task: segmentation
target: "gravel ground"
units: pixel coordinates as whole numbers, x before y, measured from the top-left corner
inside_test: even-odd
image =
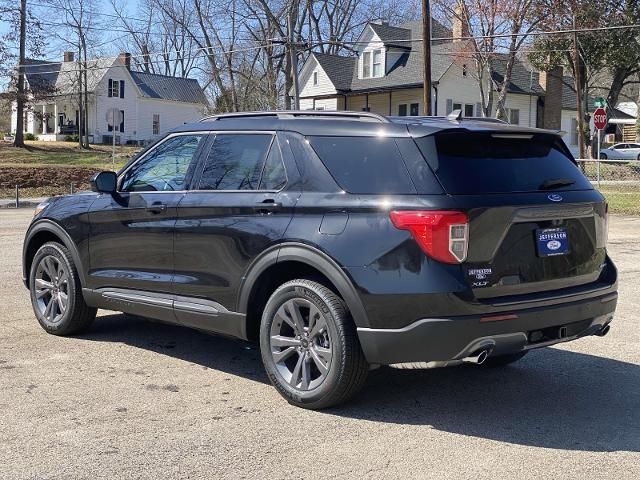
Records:
[[[590,337],[562,346],[533,352],[515,366],[491,371],[470,367],[422,371],[382,369],[372,372],[362,394],[347,406],[319,413],[289,407],[266,381],[256,349],[247,344],[101,311],[93,332],[79,338],[59,338],[45,334],[36,323],[21,279],[20,258],[22,241],[31,213],[24,210],[0,210],[0,443],[0,479],[193,478],[510,478],[640,479],[640,337],[636,316],[640,308],[640,218],[612,217],[609,249],[620,270],[620,298],[617,317],[607,338]]]

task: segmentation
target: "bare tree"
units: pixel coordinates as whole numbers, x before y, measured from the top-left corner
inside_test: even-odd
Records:
[[[88,133],[88,86],[89,55],[87,46],[91,43],[96,43],[96,22],[94,18],[94,13],[97,9],[95,0],[44,0],[62,14],[61,22],[63,26],[63,30],[57,34],[59,39],[71,46],[78,54],[77,67],[70,72],[76,75],[74,80],[79,114],[79,148],[89,148]]]
[[[537,0],[436,0],[434,4],[442,16],[452,18],[463,26],[463,36],[460,40],[458,54],[461,59],[471,59],[475,65],[475,77],[478,83],[483,116],[489,117],[493,115],[494,107],[494,96],[497,91],[496,110],[496,117],[506,119],[505,105],[515,63],[522,46],[529,40],[529,35],[537,26],[539,22],[538,10],[533,8]]]

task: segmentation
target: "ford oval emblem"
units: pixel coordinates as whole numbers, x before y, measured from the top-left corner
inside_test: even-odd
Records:
[[[548,194],[548,199],[553,202],[560,202],[564,199],[563,198],[561,195],[557,194],[550,194],[549,196]]]

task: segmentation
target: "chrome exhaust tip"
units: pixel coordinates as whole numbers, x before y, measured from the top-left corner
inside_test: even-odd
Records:
[[[607,335],[609,333],[610,329],[610,324],[609,326],[608,324],[603,327],[597,332],[596,333],[597,336],[603,337]]]
[[[477,352],[473,355],[463,358],[462,357],[462,362],[466,363],[470,363],[479,365],[483,364],[486,360],[490,352],[489,350],[485,349],[484,349]]]

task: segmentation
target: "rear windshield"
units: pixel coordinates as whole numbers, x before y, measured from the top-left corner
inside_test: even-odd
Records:
[[[308,138],[310,144],[341,188],[350,193],[359,194],[412,194],[416,191],[394,139],[387,137],[351,137],[316,136]]]
[[[548,134],[518,134],[465,132],[446,132],[416,139],[417,144],[446,191],[451,194],[476,194],[518,192],[577,190],[592,189],[591,185],[579,168],[563,151],[561,141],[556,136]]]

